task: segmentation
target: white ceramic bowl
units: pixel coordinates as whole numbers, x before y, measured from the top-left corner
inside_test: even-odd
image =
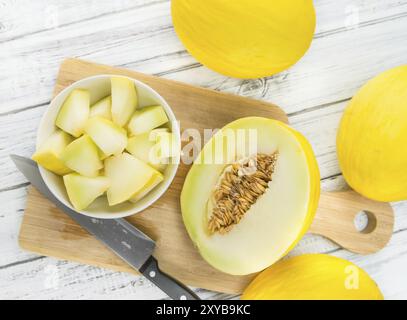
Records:
[[[37,134],[36,144],[37,148],[56,130],[55,121],[60,108],[67,97],[73,89],[80,88],[89,90],[91,97],[91,104],[110,94],[110,77],[116,75],[98,75],[83,79],[72,84],[59,93],[51,102],[48,108],[42,117]],[[110,207],[105,196],[97,198],[87,209],[79,212],[85,215],[98,218],[119,218],[129,216],[139,212],[148,207],[161,197],[171,183],[176,173],[179,163],[179,158],[174,160],[167,167],[164,173],[164,180],[154,189],[136,203],[127,202]],[[164,109],[169,119],[168,126],[174,134],[177,143],[180,143],[180,130],[174,114],[171,108],[161,96],[149,86],[135,79],[129,78],[136,85],[138,96],[138,108],[153,105],[161,105]],[[40,166],[41,175],[44,181],[52,193],[63,203],[74,210],[69,200],[61,177],[45,169]]]

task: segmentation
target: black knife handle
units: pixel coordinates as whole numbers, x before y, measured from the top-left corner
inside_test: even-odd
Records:
[[[157,261],[152,255],[139,270],[144,276],[152,282],[164,292],[171,298],[175,300],[200,300],[200,298],[190,289],[173,278],[164,273],[159,269]]]

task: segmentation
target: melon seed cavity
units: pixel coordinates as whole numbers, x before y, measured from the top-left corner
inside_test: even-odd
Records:
[[[278,156],[278,151],[271,154],[260,154],[241,160],[230,165],[226,168],[212,194],[212,211],[208,220],[208,228],[210,234],[225,234],[232,229],[234,225],[238,224],[252,205],[256,202],[259,197],[265,193],[269,186],[268,184],[272,179],[273,174]]]

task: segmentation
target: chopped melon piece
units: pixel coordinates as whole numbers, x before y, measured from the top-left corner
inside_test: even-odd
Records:
[[[75,140],[68,145],[62,153],[61,158],[64,162],[66,166],[84,176],[90,177],[94,177],[98,175],[99,171],[103,166],[102,162],[99,158],[99,149],[88,135],[83,135],[83,136]]]
[[[127,144],[126,150],[139,159],[149,164],[153,160],[157,160],[156,158],[152,159],[151,156],[156,156],[151,153],[151,148],[156,144],[158,135],[163,132],[167,132],[170,130],[167,128],[158,128],[146,133],[141,134],[130,137]]]
[[[70,94],[63,104],[59,112],[55,122],[56,126],[75,137],[79,137],[83,132],[86,122],[89,116],[90,104],[90,95],[87,90],[79,89],[74,89]]]
[[[85,127],[85,131],[92,139],[101,150],[104,157],[109,156],[113,154],[120,154],[125,148],[127,144],[127,135],[126,130],[109,120],[99,117],[95,117],[89,119]]]
[[[157,157],[158,151],[156,148],[154,148],[158,134],[162,132],[168,132],[169,128],[158,128],[146,133],[141,134],[133,136],[128,139],[128,143],[126,149],[130,153],[137,158],[147,163],[156,169],[162,171],[165,167],[166,159],[162,159],[163,161]]]
[[[168,118],[162,106],[149,106],[136,111],[130,120],[128,127],[129,130],[132,135],[135,135],[147,132],[164,124],[168,122]]]
[[[131,116],[136,109],[138,101],[137,93],[136,88],[134,82],[127,78],[123,77],[111,77],[111,89],[112,105],[111,110],[113,122],[122,127],[126,125],[130,119]]]
[[[175,139],[175,137],[173,133],[167,132],[160,132],[159,134],[158,132],[156,139],[158,147],[157,148],[157,157],[160,159],[166,159],[177,156],[180,154],[180,146]]]
[[[142,161],[127,153],[122,153],[122,154],[110,157],[105,160],[105,174],[110,180],[111,184],[107,192],[107,198],[110,206],[115,205],[126,201],[143,189],[153,176],[160,173]]]
[[[34,154],[32,157],[33,160],[46,169],[51,171],[59,175],[63,175],[71,172],[72,170],[65,165],[61,159],[61,155],[63,151],[68,144],[72,142],[73,138],[69,135],[63,131],[57,130],[46,140]]]
[[[69,199],[72,204],[76,210],[82,210],[87,208],[94,200],[105,192],[108,188],[110,184],[108,178],[101,176],[91,178],[82,176],[76,173],[72,173],[64,176],[63,178]]]
[[[164,178],[162,174],[160,173],[155,173],[142,189],[132,196],[129,200],[132,202],[136,202],[142,198],[146,195],[152,190],[161,182],[162,182]]]
[[[90,111],[90,117],[94,117],[97,116],[110,120],[112,119],[111,112],[111,96],[108,96],[98,101],[98,102],[91,106]]]

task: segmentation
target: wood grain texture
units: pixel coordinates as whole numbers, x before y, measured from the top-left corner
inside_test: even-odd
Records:
[[[317,212],[309,231],[313,233],[322,235],[337,243],[346,249],[359,254],[370,254],[379,251],[387,245],[393,232],[394,220],[393,210],[388,203],[379,202],[368,199],[351,190],[338,192],[323,192],[321,195]],[[355,228],[355,216],[363,210],[368,218],[365,228],[359,231]]]
[[[231,121],[244,116],[263,116],[287,122],[285,115],[278,107],[258,101],[195,87],[180,83],[112,67],[94,64],[76,59],[69,59],[62,64],[57,80],[55,94],[72,83],[83,78],[98,74],[120,74],[133,77],[146,83],[162,95],[172,107],[181,126],[181,132],[189,128],[201,130],[206,128],[213,129],[220,128]],[[132,223],[141,229],[157,241],[155,256],[158,260],[162,269],[187,284],[211,290],[229,293],[241,293],[253,276],[236,277],[224,274],[212,268],[202,259],[190,240],[183,225],[179,204],[179,196],[189,167],[182,163],[172,185],[165,195],[148,209],[128,219]],[[94,239],[34,190],[30,189],[19,240],[22,248],[42,254],[118,270],[131,272],[132,269]],[[388,242],[393,230],[393,212],[389,205],[377,203],[369,200],[364,200],[358,203],[359,198],[352,192],[342,192],[337,195],[326,193],[322,196],[324,206],[320,208],[315,229],[318,234],[331,235],[337,243],[356,252],[369,253],[379,250]],[[356,213],[363,208],[375,213],[377,220],[377,228],[373,230],[370,237],[364,237],[354,231],[353,220]],[[335,212],[332,208],[340,209]]]
[[[317,14],[317,27],[312,46],[304,58],[289,70],[268,78],[253,80],[238,80],[221,76],[203,67],[188,54],[178,40],[171,26],[169,0],[119,0],[115,1],[47,0],[2,0],[0,5],[0,165],[0,298],[25,299],[163,299],[164,295],[147,281],[133,275],[37,256],[21,249],[17,243],[18,231],[25,206],[27,182],[13,165],[8,156],[12,152],[30,157],[34,150],[36,130],[40,119],[52,95],[58,68],[62,60],[69,56],[84,58],[110,65],[119,66],[200,86],[276,103],[289,114],[290,123],[308,138],[316,154],[321,173],[323,190],[339,190],[347,188],[340,171],[335,154],[335,134],[341,114],[347,102],[360,86],[379,72],[407,62],[406,0],[314,0]],[[392,204],[395,215],[394,234],[389,244],[378,253],[362,256],[339,249],[337,245],[318,235],[307,234],[290,254],[317,253],[334,254],[354,262],[366,270],[381,288],[386,299],[407,299],[407,201]],[[235,298],[197,289],[202,298]],[[52,270],[57,271],[58,283],[50,287],[45,284]]]

